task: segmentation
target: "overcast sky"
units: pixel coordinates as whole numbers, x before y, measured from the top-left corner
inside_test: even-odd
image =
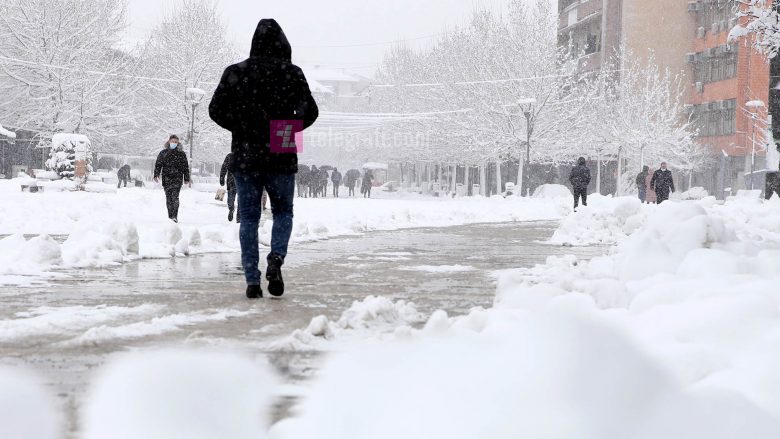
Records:
[[[364,74],[372,74],[389,45],[376,43],[410,39],[409,44],[417,48],[431,43],[430,37],[449,27],[467,22],[472,11],[479,6],[501,11],[510,0],[250,0],[219,0],[223,18],[228,27],[229,37],[236,42],[243,55],[248,55],[252,35],[260,18],[274,18],[282,25],[293,46],[293,54],[296,62],[307,66],[318,65],[339,68],[348,68]],[[141,41],[150,30],[177,0],[129,0],[129,14],[130,26],[126,36],[127,42]],[[327,46],[354,46],[350,47],[331,47]]]

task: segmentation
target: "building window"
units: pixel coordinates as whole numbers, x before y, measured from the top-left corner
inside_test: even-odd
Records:
[[[692,120],[699,133],[699,137],[732,135],[736,133],[736,98],[731,100],[719,101],[705,103],[694,107]]]
[[[561,4],[561,10],[564,10],[570,6],[579,2],[579,0],[562,0],[560,4]]]
[[[731,79],[736,77],[737,69],[737,50],[736,46],[724,45],[695,54],[694,64],[696,81],[705,84]]]
[[[593,20],[571,32],[571,36],[572,48],[575,54],[581,52],[585,55],[587,55],[601,51],[601,20]]]
[[[698,0],[698,7],[697,20],[699,28],[703,28],[706,33],[713,33],[728,32],[730,29],[730,22],[736,17],[734,12],[735,0]]]

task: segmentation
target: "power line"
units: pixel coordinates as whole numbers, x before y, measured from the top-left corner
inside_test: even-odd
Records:
[[[324,45],[293,45],[294,48],[341,48],[364,47],[388,45],[393,44],[411,41],[417,41],[421,40],[434,38],[443,34],[435,34],[429,35],[413,38],[388,41],[365,43],[344,44]]]

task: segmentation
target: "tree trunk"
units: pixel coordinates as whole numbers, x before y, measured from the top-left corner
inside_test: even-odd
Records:
[[[503,191],[501,176],[501,165],[500,161],[496,161],[496,180],[497,194],[501,194]]]
[[[517,189],[519,196],[523,196],[524,187],[523,182],[524,174],[525,158],[525,154],[521,151],[518,170],[517,185]]]
[[[622,163],[622,148],[619,148],[618,153],[617,171],[616,192],[616,196],[622,196],[621,185]]]
[[[596,192],[601,195],[601,157],[600,152],[597,156],[597,179]]]
[[[488,195],[487,194],[486,187],[486,166],[483,164],[479,166],[480,172],[480,194],[484,196]]]

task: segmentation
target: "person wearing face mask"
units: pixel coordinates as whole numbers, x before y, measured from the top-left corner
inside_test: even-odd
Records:
[[[657,197],[657,203],[660,204],[669,199],[670,193],[675,193],[675,188],[673,178],[671,171],[667,169],[667,163],[663,162],[660,169],[656,170],[652,178],[650,186],[654,189]]]
[[[162,150],[158,155],[155,165],[154,174],[154,181],[158,183],[162,177],[162,184],[166,197],[166,201],[169,219],[178,224],[179,194],[182,186],[186,182],[191,188],[189,165],[187,157],[176,135],[171,135]]]

